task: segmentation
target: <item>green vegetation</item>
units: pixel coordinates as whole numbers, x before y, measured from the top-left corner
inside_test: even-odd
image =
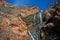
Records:
[[[22,18],[22,20],[26,22],[27,25],[29,25],[29,24],[34,22],[34,20],[33,15],[23,18],[19,13],[18,16]]]

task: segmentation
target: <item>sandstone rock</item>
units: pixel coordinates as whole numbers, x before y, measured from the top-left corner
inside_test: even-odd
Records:
[[[58,6],[59,9],[60,7],[60,3],[57,2],[55,3],[48,8],[49,9],[45,11],[44,14],[49,15],[47,16],[51,16]],[[59,12],[58,11],[58,13],[59,13]]]
[[[0,39],[3,40],[28,40],[29,38],[27,31],[27,26],[25,22],[23,21],[22,20],[20,17],[11,17],[7,18],[9,17],[5,17],[9,15],[3,16],[5,14],[2,13],[4,12],[0,13],[3,14],[3,15],[0,15]],[[7,32],[6,33],[6,31],[7,31]],[[5,35],[5,36],[4,37],[4,35]],[[3,36],[3,37],[2,38],[2,36]]]
[[[37,7],[33,6],[25,6],[21,7],[22,6],[18,7],[15,7],[16,12],[19,14],[21,14],[22,17],[25,17],[36,14],[37,13],[40,11]]]

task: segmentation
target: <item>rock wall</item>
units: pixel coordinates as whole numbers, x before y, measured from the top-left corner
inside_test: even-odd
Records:
[[[27,27],[26,23],[22,21],[22,19],[18,17],[13,17],[12,15],[12,19],[10,16],[9,18],[2,16],[0,16],[0,39],[3,40],[29,40],[28,34],[27,31]],[[4,37],[4,35],[5,35],[5,36]]]

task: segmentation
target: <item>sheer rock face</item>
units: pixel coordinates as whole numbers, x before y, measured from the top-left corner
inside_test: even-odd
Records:
[[[16,17],[18,14],[21,14],[22,17],[25,17],[36,14],[37,13],[40,11],[37,7],[33,6],[21,6],[17,7],[19,6],[14,6],[5,2],[6,1],[1,0],[0,3],[1,4],[5,6],[6,7],[8,7],[14,9],[16,13]]]
[[[0,8],[1,6],[0,11],[0,40],[29,40],[28,34],[27,31],[28,30],[27,27],[26,23],[24,21],[23,22],[21,18],[17,17],[18,14],[21,14],[21,16],[26,17],[30,15],[31,15],[35,14],[39,12],[39,9],[34,6],[25,6],[23,7],[13,6],[7,3],[3,0],[0,0]]]
[[[57,2],[55,3],[52,5],[50,6],[52,7],[48,7],[50,8],[43,13],[49,16],[51,16],[54,11],[55,11],[57,7],[60,8],[60,3]],[[58,12],[59,13],[60,15],[60,12]]]
[[[21,14],[22,17],[26,17],[32,15],[33,15],[39,12],[39,9],[37,7],[33,6],[25,6],[23,7],[19,6],[21,7],[16,7],[15,9],[18,14]]]
[[[54,26],[60,26],[59,23],[60,25],[60,3],[57,2],[52,5],[51,6],[48,10],[47,10],[42,14],[49,16],[47,17],[51,17],[57,8],[59,9],[56,11],[57,13],[54,17],[53,16],[51,20],[50,21],[52,22],[47,23],[50,25],[49,23],[54,23]]]
[[[60,40],[60,8],[60,3],[56,3],[52,5],[49,9],[45,11],[46,14],[44,15],[49,15],[47,16],[51,17],[56,9],[57,7],[59,10],[55,11],[58,13],[56,15],[51,18],[50,19],[47,23],[47,24],[44,25],[47,32],[48,32],[48,36],[47,40]]]
[[[13,5],[6,3],[5,0],[0,0],[0,4],[4,5],[6,7],[14,8]]]
[[[0,40],[29,40],[29,38],[27,32],[27,28],[26,23],[21,20],[21,18],[17,18],[17,17],[11,19],[5,18],[7,17],[0,16]]]
[[[26,23],[21,20],[20,18],[15,18],[17,17],[10,19],[12,18],[9,19],[5,17],[1,16],[0,17],[0,40],[29,40],[28,34],[27,31],[27,27]]]
[[[11,22],[11,28],[16,35],[20,35],[24,40],[28,40],[27,28],[25,21],[24,23],[20,18],[16,19],[18,18],[13,18]],[[25,39],[23,38],[26,37]]]

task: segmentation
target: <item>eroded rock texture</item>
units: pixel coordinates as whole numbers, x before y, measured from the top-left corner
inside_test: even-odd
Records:
[[[60,3],[58,2],[57,2],[53,4],[49,9],[45,11],[46,15],[48,15],[49,18],[44,26],[46,30],[46,31],[48,34],[48,36],[46,40],[60,40]]]
[[[17,18],[17,17],[11,19],[5,18],[7,17],[0,16],[0,39],[3,40],[28,40],[29,38],[27,32],[27,28],[26,23],[21,20],[21,18]]]
[[[16,13],[12,7],[13,6],[6,4],[8,3],[3,2],[3,0],[0,0],[0,40],[29,40],[29,37],[27,31],[27,26],[25,22],[23,21],[22,20],[20,17],[18,17],[15,15]],[[13,13],[12,11],[13,9]]]

